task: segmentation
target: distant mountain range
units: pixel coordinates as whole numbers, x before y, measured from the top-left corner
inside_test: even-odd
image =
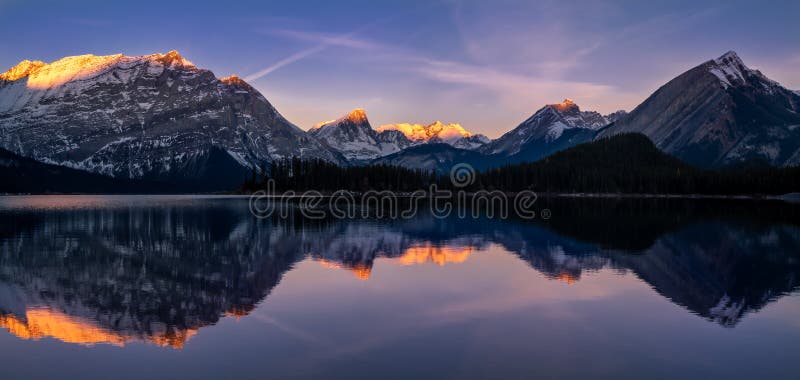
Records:
[[[745,65],[733,51],[703,63],[670,81],[628,114],[622,110],[608,115],[582,110],[571,100],[544,106],[512,130],[494,140],[468,131],[459,125],[436,122],[427,125],[400,123],[372,128],[364,110],[359,108],[336,120],[320,123],[306,132],[285,119],[258,91],[236,76],[218,78],[174,52],[133,57],[121,55],[67,57],[48,64],[40,61],[23,61],[0,76],[0,148],[40,162],[119,178],[166,182],[210,181],[217,187],[234,187],[246,174],[270,161],[294,157],[325,160],[340,165],[383,163],[444,171],[457,162],[468,162],[481,169],[537,160],[578,144],[621,133],[642,133],[652,140],[658,148],[696,166],[714,168],[755,161],[774,166],[800,165],[800,96]]]

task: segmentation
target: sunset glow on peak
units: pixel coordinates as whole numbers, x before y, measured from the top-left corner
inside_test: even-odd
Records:
[[[60,86],[73,81],[87,80],[114,69],[130,70],[138,65],[145,64],[157,66],[177,66],[195,69],[194,64],[181,56],[178,52],[173,50],[164,55],[159,53],[143,56],[126,56],[122,54],[99,56],[88,54],[64,57],[49,64],[41,61],[34,61],[24,60],[4,73],[0,75],[0,79],[11,81],[27,78],[26,84],[28,88],[41,90]]]
[[[562,102],[551,105],[559,111],[563,111],[570,108],[578,108],[577,104],[571,99],[567,98],[565,98]]]
[[[434,138],[438,138],[446,140],[463,137],[471,137],[473,134],[465,130],[461,125],[456,123],[450,124],[445,124],[438,120],[433,123],[427,125],[403,123],[383,125],[376,129],[380,132],[388,130],[396,130],[402,133],[412,141],[427,141]]]

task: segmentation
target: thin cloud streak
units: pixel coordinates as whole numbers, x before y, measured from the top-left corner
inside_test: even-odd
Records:
[[[263,77],[281,68],[301,60],[307,57],[320,52],[328,48],[330,45],[322,44],[293,54],[261,70],[244,77],[245,81],[254,81]]]
[[[369,43],[360,40],[354,39],[355,36],[377,25],[382,24],[395,16],[387,16],[364,25],[350,32],[339,35],[328,35],[315,33],[287,30],[286,29],[273,31],[272,33],[287,36],[299,40],[315,42],[317,45],[293,54],[261,70],[249,75],[245,76],[245,81],[253,81],[261,78],[283,67],[300,61],[306,58],[321,52],[333,46],[340,46],[359,49],[372,48]]]

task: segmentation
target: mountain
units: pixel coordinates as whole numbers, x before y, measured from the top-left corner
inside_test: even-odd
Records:
[[[395,131],[376,132],[371,126],[364,109],[355,109],[348,114],[338,119],[317,124],[309,130],[308,134],[321,141],[334,151],[338,152],[351,163],[361,163],[399,151],[414,144],[402,134]]]
[[[762,161],[774,166],[788,166],[800,164],[800,95],[783,87],[756,70],[747,67],[737,54],[731,51],[716,59],[705,62],[676,77],[660,88],[630,113],[599,133],[598,138],[628,132],[637,132],[645,134],[661,149],[697,166],[708,167],[727,166],[745,161]]]
[[[288,121],[255,89],[238,77],[217,78],[211,71],[199,68],[176,52],[133,57],[120,54],[107,56],[84,55],[64,58],[51,63],[24,61],[0,76],[0,147],[40,161],[122,178],[167,180],[187,178],[184,168],[191,167],[193,173],[212,173],[201,167],[216,148],[245,169],[269,160],[295,156],[341,162],[339,156]]]
[[[534,161],[553,153],[593,139],[597,130],[615,121],[626,112],[620,111],[605,116],[593,111],[581,111],[578,105],[568,98],[560,103],[547,105],[540,109],[514,129],[479,149],[483,153],[505,157],[508,163],[517,162]]]
[[[405,135],[408,139],[417,144],[428,143],[444,143],[460,149],[476,149],[490,142],[489,138],[481,134],[474,134],[465,130],[460,124],[445,124],[440,121],[436,121],[427,125],[402,123],[385,125],[378,128],[378,131],[398,131]]]

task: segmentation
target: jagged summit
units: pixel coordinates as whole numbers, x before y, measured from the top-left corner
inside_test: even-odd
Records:
[[[750,73],[752,70],[746,66],[736,52],[732,51],[729,51],[719,57],[709,62],[709,71],[716,76],[727,86],[737,83],[741,84],[746,82],[746,74]]]
[[[372,130],[372,128],[369,123],[365,110],[361,108],[356,108],[347,114],[337,119],[321,122],[314,125],[311,130],[327,129],[329,127],[343,125],[341,124],[345,123],[365,126]]]
[[[42,67],[48,65],[44,62],[40,61],[34,61],[24,60],[4,73],[0,75],[0,79],[10,81],[15,81],[19,79],[28,76],[32,72]]]
[[[223,83],[230,85],[241,86],[249,86],[243,79],[238,76],[234,74],[231,75],[227,77],[219,78],[219,80]]]
[[[560,112],[575,111],[580,111],[578,105],[572,100],[566,97],[561,103],[557,103],[548,105],[549,106]]]
[[[514,129],[481,148],[480,152],[510,157],[509,160],[528,161],[533,161],[559,150],[584,142],[591,140],[598,129],[605,127],[624,115],[625,111],[618,111],[606,116],[594,111],[581,111],[580,107],[571,99],[565,98],[562,102],[545,105]]]
[[[729,51],[721,56],[706,63],[708,70],[718,78],[725,88],[733,86],[762,82],[765,87],[770,87],[781,86],[777,83],[764,75],[758,70],[749,68],[735,51]]]
[[[346,119],[353,122],[358,123],[363,123],[368,122],[365,110],[362,108],[356,108],[345,116]]]
[[[364,109],[357,108],[347,114],[337,119],[316,124],[307,133],[313,137],[321,141],[333,150],[338,152],[351,162],[360,163],[367,162],[378,157],[395,152],[412,144],[405,137],[380,133],[374,130],[370,124]]]

